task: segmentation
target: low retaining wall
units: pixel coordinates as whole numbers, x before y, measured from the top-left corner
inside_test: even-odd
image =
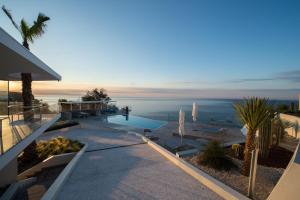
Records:
[[[190,175],[207,187],[220,196],[225,199],[230,200],[250,200],[249,198],[240,193],[228,186],[209,175],[185,161],[177,157],[170,152],[165,149],[157,144],[139,134],[135,134],[138,135],[151,147],[157,151],[180,168],[188,174]]]
[[[300,198],[300,186],[299,182],[300,178],[300,154],[299,143],[296,149],[292,158],[288,166],[281,177],[278,182],[275,186],[268,198],[268,200],[280,200],[284,199],[291,200],[299,200]]]
[[[79,160],[87,148],[88,144],[85,143],[84,147],[81,149],[63,170],[60,174],[52,184],[45,194],[43,195],[42,200],[52,200],[56,198],[58,193],[65,182],[71,173],[74,168],[76,164]]]
[[[18,175],[18,180],[26,179],[27,178],[34,175],[36,173],[40,171],[44,168],[52,167],[61,165],[69,163],[76,154],[76,152],[72,152],[74,153],[68,153],[57,155],[55,155],[51,156],[40,163],[25,171]]]
[[[191,150],[179,151],[181,152],[176,152],[176,156],[179,157],[185,157],[193,155],[195,155],[200,151],[197,149],[189,149]]]

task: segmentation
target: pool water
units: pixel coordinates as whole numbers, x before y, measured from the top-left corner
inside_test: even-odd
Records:
[[[113,116],[109,116],[107,119],[109,123],[111,123],[128,126],[137,128],[148,129],[156,129],[166,124],[166,122],[164,121],[150,119],[137,116],[130,115],[126,116],[120,115],[115,115]]]

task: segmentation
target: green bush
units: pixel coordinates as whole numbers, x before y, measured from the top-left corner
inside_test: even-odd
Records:
[[[235,157],[237,158],[241,158],[243,155],[243,146],[239,144],[232,144],[231,148],[234,153]]]
[[[79,142],[80,141],[72,140],[60,136],[52,139],[48,141],[38,141],[36,149],[38,157],[41,160],[43,160],[53,155],[56,155],[64,153],[76,152],[80,150],[83,146],[84,145]]]
[[[208,144],[205,148],[203,152],[203,153],[198,155],[198,163],[201,164],[206,165],[218,170],[230,170],[234,165],[231,160],[227,157],[226,157],[224,149],[220,144],[220,143],[216,141],[212,141],[208,143]]]
[[[290,108],[289,109],[289,105],[285,104],[278,104],[276,110],[276,111],[280,113],[284,113],[288,112]]]

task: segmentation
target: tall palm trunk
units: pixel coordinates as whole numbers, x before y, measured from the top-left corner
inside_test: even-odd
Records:
[[[256,131],[250,130],[248,130],[246,138],[245,148],[244,155],[244,160],[241,173],[246,176],[249,176],[250,171],[251,159],[251,154],[254,149],[255,151],[255,135]]]
[[[33,97],[32,92],[32,78],[30,73],[23,73],[21,74],[22,84],[22,94],[23,102],[24,110],[23,108],[24,114],[24,119],[25,121],[29,121],[32,120],[33,113],[29,110],[31,110]]]
[[[23,109],[24,115],[24,120],[27,121],[32,121],[34,117],[34,114],[32,110],[32,102],[33,98],[32,89],[32,77],[31,73],[23,73],[21,74],[22,84],[22,92],[23,104],[24,108]],[[36,147],[37,145],[35,140],[25,148],[23,154],[23,161],[28,162],[29,162],[36,159],[37,157]],[[29,45],[26,39],[24,39],[23,44],[23,46],[29,50]]]
[[[27,40],[25,39],[23,39],[23,46],[29,50],[29,45]]]

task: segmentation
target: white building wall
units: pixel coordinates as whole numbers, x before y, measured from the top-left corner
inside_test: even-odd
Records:
[[[280,117],[283,121],[284,120],[288,121],[292,123],[296,123],[297,122],[299,126],[299,128],[298,132],[296,132],[294,127],[288,128],[287,127],[286,131],[288,134],[289,135],[296,138],[300,138],[300,117],[290,115],[286,114],[282,114],[281,112]]]

